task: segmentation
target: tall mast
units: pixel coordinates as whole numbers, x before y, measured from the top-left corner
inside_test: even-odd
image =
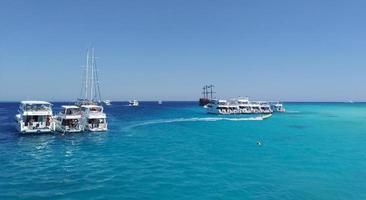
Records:
[[[91,75],[90,79],[91,77],[90,84],[90,99],[91,101],[95,99],[93,99],[94,81],[94,75],[95,77],[94,72],[95,74],[94,70],[95,60],[94,48],[92,48],[91,51],[92,51],[91,64]]]
[[[89,69],[88,71],[89,65],[89,50],[88,48],[87,53],[86,67],[85,71],[86,69],[85,74],[85,94],[84,99],[88,99],[88,80],[89,76],[88,78]]]
[[[101,95],[99,83],[98,70],[96,60],[95,61],[95,66],[94,64],[95,70],[94,68],[95,72],[95,95],[98,102],[101,102],[102,98],[101,100]]]

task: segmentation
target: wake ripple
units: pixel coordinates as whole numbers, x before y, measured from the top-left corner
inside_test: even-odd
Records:
[[[127,130],[139,127],[151,125],[160,124],[172,123],[187,122],[206,122],[225,121],[257,121],[266,119],[267,118],[272,116],[270,115],[265,115],[261,116],[252,117],[244,118],[235,118],[215,117],[195,118],[181,118],[169,119],[165,119],[153,120],[139,123],[128,126],[123,129],[123,130],[127,131]]]

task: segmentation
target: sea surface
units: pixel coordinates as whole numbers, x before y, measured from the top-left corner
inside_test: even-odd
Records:
[[[111,106],[105,108],[109,122],[109,131],[102,133],[23,135],[16,133],[14,117],[17,111],[18,103],[0,103],[0,199],[148,199],[186,199],[276,199],[280,200],[293,199],[366,199],[366,103],[284,103],[287,113],[276,113],[267,120],[245,119],[241,116],[219,116],[206,114],[204,109],[197,106],[197,102],[163,102],[162,106],[154,102],[141,102],[141,107],[128,107],[126,102],[113,102]],[[54,103],[54,110],[58,110],[62,103]]]

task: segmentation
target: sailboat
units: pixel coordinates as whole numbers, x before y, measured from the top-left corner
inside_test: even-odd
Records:
[[[94,48],[87,49],[87,55],[85,71],[83,80],[82,89],[82,98],[77,100],[76,105],[80,107],[82,116],[81,118],[83,129],[87,131],[97,132],[98,131],[108,131],[107,121],[107,117],[105,113],[104,114],[104,109],[101,103],[102,103],[100,90],[99,83],[98,73]]]

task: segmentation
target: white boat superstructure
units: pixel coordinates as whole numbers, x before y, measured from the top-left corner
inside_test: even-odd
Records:
[[[237,102],[239,109],[240,113],[245,114],[251,114],[252,112],[249,100],[248,98],[239,98],[238,97]]]
[[[269,114],[273,113],[273,112],[269,103],[267,102],[259,102],[260,108],[260,112],[264,114]]]
[[[248,98],[240,98],[236,99],[231,99],[230,101],[224,100],[219,100],[215,99],[210,101],[207,105],[207,111],[208,113],[217,114],[270,114],[274,111],[271,109],[271,105],[268,102],[260,101],[259,102],[251,101],[250,102]]]
[[[82,118],[82,122],[84,130],[89,131],[96,132],[103,131],[107,131],[108,129],[106,117],[106,115],[103,110],[103,106],[93,105],[82,105],[81,108]]]
[[[207,112],[213,114],[229,114],[229,110],[230,110],[228,102],[226,100],[222,100],[212,99],[207,105]]]
[[[139,106],[139,102],[136,100],[131,100],[133,101],[129,101],[129,106]]]
[[[80,132],[84,130],[82,123],[82,117],[80,107],[73,105],[66,105],[62,106],[62,109],[55,118],[56,130],[60,132]]]
[[[21,101],[19,108],[17,116],[16,114],[17,129],[22,133],[37,133],[50,132],[55,130],[55,124],[53,120],[52,105],[51,103],[44,101]]]

